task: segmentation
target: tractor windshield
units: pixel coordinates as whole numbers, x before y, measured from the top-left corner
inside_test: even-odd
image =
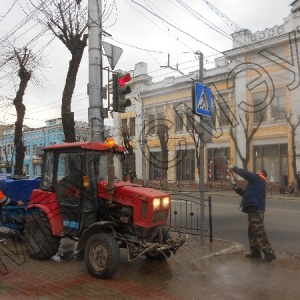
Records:
[[[87,175],[89,176],[92,189],[93,189],[93,193],[97,193],[97,183],[102,180],[108,180],[108,167],[110,160],[112,154],[113,156],[114,165],[116,169],[116,175],[114,176],[118,177],[119,173],[121,173],[122,169],[121,165],[122,161],[122,156],[120,155],[113,154],[110,152],[88,152],[87,155]]]

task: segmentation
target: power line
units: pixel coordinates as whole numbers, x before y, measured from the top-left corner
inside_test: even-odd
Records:
[[[222,20],[232,29],[234,29],[234,31],[240,31],[242,30],[235,22],[230,19],[223,13],[217,8],[213,5],[207,0],[203,0]]]
[[[0,24],[2,22],[4,18],[8,15],[13,8],[17,2],[19,0],[15,0],[8,10],[7,11],[1,18],[0,16]]]
[[[138,6],[142,7],[143,9],[147,11],[151,14],[155,16],[161,20],[162,20],[166,23],[180,32],[188,36],[194,40],[198,42],[215,51],[220,53],[220,51],[211,46],[204,42],[198,39],[192,35],[173,24],[172,24],[168,21],[163,18],[157,14],[153,12],[152,13],[149,9],[133,0],[129,0],[134,3]]]

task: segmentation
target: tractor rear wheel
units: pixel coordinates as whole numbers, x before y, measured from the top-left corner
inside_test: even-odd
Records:
[[[85,247],[84,257],[86,266],[90,274],[95,277],[102,278],[109,278],[113,276],[119,267],[120,261],[120,251],[119,246],[115,238],[108,234],[104,233],[98,233],[93,235],[89,238]]]
[[[171,255],[170,249],[163,252],[159,252],[155,250],[152,251],[148,252],[145,253],[145,255],[148,259],[155,260],[163,261],[170,257]],[[162,230],[162,235],[163,237],[162,242],[159,237],[159,232],[157,229],[157,234],[155,238],[151,241],[149,242],[156,243],[160,243],[166,244],[166,241],[170,239],[171,239],[171,237],[169,232],[163,225]]]
[[[56,254],[60,245],[60,237],[52,235],[48,218],[46,216],[42,211],[37,213],[33,213],[28,215],[26,219],[25,227],[24,232],[26,246],[30,257],[40,260],[49,259]]]

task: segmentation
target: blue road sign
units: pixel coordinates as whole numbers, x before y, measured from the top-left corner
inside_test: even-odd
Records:
[[[194,98],[195,104],[195,113],[199,115],[207,116],[208,117],[212,117],[212,92],[210,88],[200,83],[196,82],[195,85],[195,100]]]

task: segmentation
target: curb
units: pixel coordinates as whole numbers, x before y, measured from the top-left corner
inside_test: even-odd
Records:
[[[227,255],[234,254],[242,252],[246,251],[245,250],[244,246],[241,244],[237,243],[230,247],[229,247],[217,252],[211,254],[211,256],[216,256]]]
[[[243,245],[238,243],[235,243],[235,244],[231,246],[216,252],[202,257],[201,259],[213,257],[218,256],[222,256],[234,254],[240,253],[245,251],[245,249]]]

